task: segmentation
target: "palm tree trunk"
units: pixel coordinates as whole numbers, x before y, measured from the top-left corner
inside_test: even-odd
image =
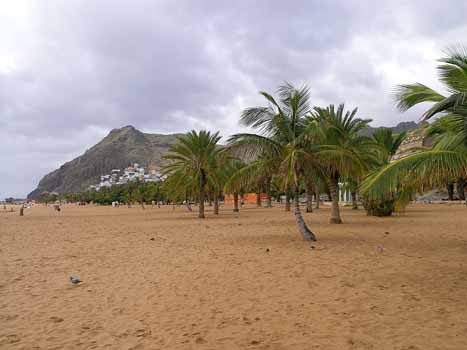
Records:
[[[297,225],[301,234],[305,240],[310,241],[316,241],[316,237],[312,231],[308,228],[305,222],[302,217],[299,202],[299,193],[298,188],[299,187],[295,186],[295,194],[294,198],[295,212],[295,216]]]
[[[307,202],[306,203],[306,212],[313,212],[313,206],[312,208],[313,202],[313,195],[312,190],[313,186],[312,185],[309,181],[305,180],[305,186]]]
[[[453,201],[454,199],[454,184],[451,182],[447,184],[448,198],[449,201]]]
[[[286,189],[286,196],[285,211],[290,211],[291,207],[290,198],[291,200],[290,196],[291,197],[290,189]]]
[[[331,211],[331,216],[329,222],[332,224],[339,224],[343,223],[340,217],[339,203],[338,192],[338,176],[332,176],[329,183],[329,188],[332,202]]]
[[[272,198],[270,194],[271,193],[268,193],[267,200],[267,207],[270,208],[272,207]]]
[[[356,191],[352,191],[351,193],[352,199],[352,208],[353,210],[357,210],[358,208],[357,196],[357,192]]]
[[[316,185],[315,188],[315,199],[316,203],[315,205],[315,209],[319,209],[320,207],[320,190],[319,185]]]
[[[199,211],[198,218],[205,218],[205,214],[204,212],[205,206],[204,208],[205,200],[205,193],[206,177],[203,171],[200,176],[200,181],[199,186],[200,184],[199,195]]]
[[[214,194],[214,213],[215,215],[219,215],[219,196],[216,194]]]
[[[463,200],[467,199],[465,197],[465,191],[466,183],[465,178],[459,178],[456,185],[456,190],[458,198],[463,201]]]
[[[204,210],[205,210],[204,206],[205,202],[205,194],[203,189],[201,189],[199,193],[199,211],[198,218],[205,218]]]
[[[271,179],[269,176],[266,180],[265,184],[267,197],[267,202],[266,206],[270,208],[271,206],[272,208],[272,204],[271,187]]]
[[[239,212],[238,200],[239,198],[237,197],[239,197],[237,192],[234,192],[233,197],[234,207],[233,211],[235,212]]]

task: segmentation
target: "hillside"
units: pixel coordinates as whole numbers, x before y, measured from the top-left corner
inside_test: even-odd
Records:
[[[408,121],[410,122],[401,122],[399,123],[395,126],[390,128],[393,132],[397,134],[406,131],[410,131],[418,128],[420,125],[413,121]],[[361,133],[366,136],[370,136],[377,130],[383,128],[381,127],[375,127],[377,128],[372,127],[368,127],[368,128],[363,129]]]
[[[159,167],[163,165],[162,156],[167,153],[168,148],[177,141],[176,134],[171,135],[153,134],[144,133],[136,129],[132,126],[127,126],[119,129],[113,129],[107,136],[94,146],[88,150],[82,155],[64,164],[58,169],[44,176],[40,181],[36,189],[29,194],[27,198],[32,198],[38,195],[44,191],[54,191],[59,193],[84,190],[90,185],[99,182],[100,175],[108,173],[113,169],[118,168],[124,168],[133,163],[137,162],[143,165],[147,165],[151,164]]]

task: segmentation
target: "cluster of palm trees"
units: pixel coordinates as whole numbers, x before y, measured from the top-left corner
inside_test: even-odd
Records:
[[[373,138],[361,135],[361,131],[368,126],[369,121],[356,117],[357,109],[346,111],[343,103],[336,108],[332,105],[326,108],[312,107],[310,103],[310,89],[305,85],[297,88],[289,84],[279,87],[277,98],[263,91],[261,94],[268,102],[266,106],[246,109],[241,116],[241,123],[254,129],[258,133],[242,133],[231,136],[225,146],[219,145],[220,136],[217,132],[213,134],[208,131],[193,131],[180,138],[180,142],[171,148],[169,153],[165,158],[171,162],[163,171],[169,176],[166,181],[173,194],[195,199],[199,205],[199,217],[204,218],[204,204],[207,193],[213,194],[214,204],[214,213],[218,213],[218,199],[222,193],[231,193],[234,197],[234,210],[238,210],[238,194],[250,190],[270,194],[272,187],[281,187],[288,198],[294,198],[295,215],[298,227],[304,238],[308,240],[316,240],[315,236],[305,223],[302,216],[299,203],[300,188],[305,188],[308,200],[307,210],[312,211],[311,203],[312,193],[328,192],[332,200],[331,223],[341,223],[338,193],[339,182],[352,184],[355,198],[360,181],[369,170],[387,163],[390,152],[395,148],[394,143],[403,138],[393,136],[390,129],[379,133]],[[268,195],[267,205],[271,206],[271,196]]]
[[[371,136],[365,136],[362,130],[368,127],[370,119],[357,118],[357,108],[347,112],[343,104],[324,108],[311,106],[309,86],[305,85],[298,87],[288,84],[279,87],[276,97],[266,92],[259,92],[265,98],[265,105],[246,109],[241,114],[240,123],[255,130],[251,133],[241,133],[231,136],[225,145],[218,144],[221,138],[218,133],[192,131],[181,138],[179,144],[172,147],[165,158],[171,162],[164,170],[172,195],[195,200],[199,206],[199,217],[204,218],[204,203],[208,193],[214,200],[214,213],[218,214],[218,201],[222,194],[234,194],[234,210],[238,212],[238,195],[246,191],[265,192],[268,196],[267,206],[271,206],[271,190],[276,187],[286,194],[286,210],[290,210],[290,201],[293,197],[295,218],[300,232],[305,240],[316,240],[316,236],[309,228],[303,219],[299,203],[299,195],[304,190],[307,196],[307,211],[312,211],[313,193],[319,206],[319,193],[327,192],[332,200],[330,223],[338,224],[342,222],[339,207],[339,186],[345,186],[352,194],[354,208],[358,208],[357,197],[361,200],[369,215],[391,215],[397,204],[404,206],[413,198],[414,193],[443,184],[450,180],[467,177],[467,56],[465,50],[458,48],[450,51],[447,57],[442,59],[439,68],[442,82],[446,84],[450,95],[444,96],[421,84],[398,86],[396,98],[399,108],[404,111],[421,102],[433,102],[433,106],[423,115],[424,120],[443,114],[425,130],[427,134],[435,139],[434,147],[419,150],[414,154],[391,163],[392,158],[406,137],[405,133],[394,135],[391,129],[380,129]]]

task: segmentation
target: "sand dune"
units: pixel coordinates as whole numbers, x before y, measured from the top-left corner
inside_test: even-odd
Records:
[[[400,350],[467,349],[467,208],[460,206],[419,204],[411,206],[405,214],[387,218],[367,217],[363,211],[343,210],[343,225],[328,225],[329,208],[304,216],[320,240],[312,244],[302,241],[295,227],[293,216],[279,208],[267,209],[246,208],[236,219],[228,207],[223,207],[220,216],[199,220],[183,208],[125,208],[65,206],[59,214],[50,207],[39,206],[26,210],[24,217],[19,217],[17,212],[0,214],[0,349],[342,349],[396,349]],[[73,273],[85,282],[74,287],[68,280]]]

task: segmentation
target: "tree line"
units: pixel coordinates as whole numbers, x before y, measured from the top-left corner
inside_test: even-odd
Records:
[[[391,129],[379,129],[371,137],[361,134],[372,120],[357,117],[358,108],[347,110],[344,104],[321,107],[311,105],[311,89],[307,84],[297,87],[287,83],[279,87],[276,94],[261,91],[265,104],[245,109],[240,116],[240,123],[254,131],[230,136],[226,144],[221,145],[219,132],[191,131],[178,139],[178,143],[170,148],[165,158],[169,163],[163,170],[165,182],[144,184],[136,183],[77,194],[95,203],[108,204],[113,201],[141,203],[154,200],[194,202],[198,204],[198,218],[205,218],[204,204],[207,200],[213,202],[215,215],[219,213],[219,201],[225,193],[233,195],[234,211],[239,211],[239,197],[245,192],[267,193],[267,206],[272,206],[272,200],[282,195],[286,197],[286,210],[290,210],[293,202],[294,214],[299,231],[305,240],[316,240],[316,236],[303,219],[299,199],[301,194],[306,193],[308,212],[313,210],[313,198],[318,206],[320,194],[327,193],[331,201],[330,223],[339,225],[342,221],[339,205],[339,187],[343,187],[351,193],[355,210],[361,202],[369,215],[390,216],[397,208],[404,208],[418,193],[454,182],[464,182],[467,175],[467,54],[463,47],[449,49],[438,67],[440,79],[450,94],[444,95],[420,83],[401,85],[396,88],[395,101],[400,110],[405,111],[420,103],[431,102],[431,106],[423,115],[423,120],[437,119],[425,128],[424,134],[434,139],[433,146],[418,148],[415,153],[394,161],[393,157],[406,137],[406,133],[394,134]],[[466,189],[461,187],[462,195]]]

